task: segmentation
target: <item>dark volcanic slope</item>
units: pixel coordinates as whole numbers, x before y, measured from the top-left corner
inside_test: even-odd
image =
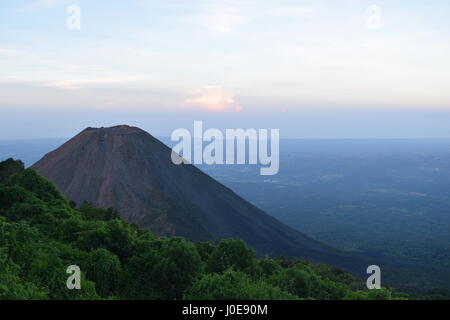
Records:
[[[325,262],[355,272],[364,272],[361,261],[344,255],[288,227],[251,204],[192,165],[174,165],[171,160],[171,149],[141,129],[127,126],[117,126],[112,128],[86,129],[32,166],[44,176],[55,183],[57,187],[65,196],[79,204],[86,201],[100,207],[112,207],[120,211],[126,221],[151,230],[160,235],[171,235],[184,236],[193,241],[227,238],[241,238],[259,254],[294,256]]]

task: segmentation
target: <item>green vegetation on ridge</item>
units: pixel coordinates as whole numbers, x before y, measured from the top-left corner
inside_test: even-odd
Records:
[[[405,297],[387,288],[379,290],[367,290],[361,281],[337,269],[321,264],[312,264],[305,260],[267,257],[260,259],[241,240],[227,239],[216,242],[191,243],[182,238],[162,238],[124,222],[114,209],[97,209],[86,203],[78,209],[58,192],[53,184],[42,177],[32,169],[25,169],[21,162],[10,159],[0,163],[0,299],[319,299],[401,299]],[[78,265],[82,272],[82,290],[68,290],[66,286],[67,277],[66,268],[71,265]]]

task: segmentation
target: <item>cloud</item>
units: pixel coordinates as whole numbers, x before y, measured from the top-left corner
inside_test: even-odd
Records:
[[[181,106],[182,109],[189,109],[205,111],[210,112],[240,112],[242,109],[242,107],[235,99],[230,93],[226,92],[219,86],[212,86],[205,86],[200,90],[194,92],[192,96],[184,100]]]
[[[76,79],[58,80],[46,82],[42,84],[42,86],[68,90],[78,90],[92,86],[112,85],[116,84],[123,85],[127,83],[139,83],[146,82],[152,80],[151,78],[140,77],[136,76],[117,76],[113,77],[109,76],[110,77],[102,77],[82,79]]]
[[[17,50],[13,49],[4,48],[0,48],[0,56],[9,57],[29,57],[30,55],[30,54],[24,51]]]

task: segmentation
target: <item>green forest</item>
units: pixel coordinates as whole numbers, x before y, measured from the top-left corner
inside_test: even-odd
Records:
[[[240,240],[226,239],[215,242],[192,243],[182,238],[170,238],[160,237],[125,222],[115,210],[95,208],[87,203],[77,208],[76,204],[63,197],[52,183],[45,179],[32,169],[25,169],[21,161],[10,159],[0,163],[0,299],[167,299],[240,299],[244,300],[261,299],[267,300],[324,299],[408,299],[407,295],[399,293],[387,287],[377,290],[367,290],[364,282],[336,268],[299,259],[290,259],[282,257],[268,257],[260,258]],[[80,290],[69,290],[66,285],[67,278],[71,275],[65,272],[70,265],[79,265],[82,274]]]

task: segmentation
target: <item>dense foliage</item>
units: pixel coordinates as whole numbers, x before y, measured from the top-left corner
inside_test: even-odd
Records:
[[[267,257],[260,259],[240,240],[229,239],[213,242],[191,243],[182,238],[161,238],[124,222],[113,209],[97,209],[86,203],[77,209],[74,204],[63,197],[50,182],[31,169],[25,169],[20,161],[7,160],[0,165],[0,299],[234,299],[390,299],[403,297],[386,288],[379,290],[366,290],[362,282],[341,271],[321,264],[315,265],[303,260]],[[66,269],[71,265],[78,265],[82,272],[82,290],[68,290],[66,284],[68,276]]]

